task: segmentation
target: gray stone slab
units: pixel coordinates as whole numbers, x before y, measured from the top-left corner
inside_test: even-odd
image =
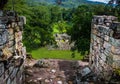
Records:
[[[11,79],[9,77],[8,80],[7,79],[6,84],[11,84]]]
[[[6,29],[2,31],[0,37],[0,45],[1,45],[5,44],[8,40],[8,33]]]
[[[88,67],[86,67],[80,71],[82,76],[82,77],[90,73],[91,73],[91,69]]]
[[[3,54],[3,53],[0,49],[0,58]]]
[[[112,37],[110,37],[109,41],[113,46],[120,47],[120,40],[118,39],[116,39]]]
[[[0,84],[5,84],[4,76],[3,74],[0,78]]]
[[[18,71],[18,68],[14,68],[13,72],[11,73],[10,78],[13,79],[15,78]]]
[[[9,71],[7,70],[5,70],[4,74],[4,78],[5,80],[8,79],[9,75]]]
[[[10,84],[19,84],[19,81],[16,81],[16,76],[11,82]]]
[[[109,36],[112,37],[113,37],[113,34],[114,32],[111,28],[109,31]]]
[[[4,64],[2,63],[0,63],[0,77],[3,75],[4,71]]]
[[[10,66],[9,69],[9,74],[11,74],[14,69],[14,66]]]
[[[106,57],[107,57],[103,52],[100,57],[104,62],[106,61]]]
[[[100,33],[100,38],[103,39],[104,39],[105,36],[104,33]]]
[[[105,35],[104,38],[106,41],[109,41],[109,36],[107,35]]]
[[[115,43],[113,44],[117,47],[120,47],[120,39],[114,39]]]

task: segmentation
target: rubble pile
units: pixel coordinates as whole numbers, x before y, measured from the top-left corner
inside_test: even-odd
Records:
[[[0,9],[0,84],[23,84],[24,77],[23,73],[24,69],[24,62],[26,55],[26,50],[24,46],[23,47],[22,39],[23,25],[25,22],[25,17],[20,16],[19,18],[16,13],[17,12],[11,11],[1,11]]]
[[[92,21],[91,38],[90,55],[90,65],[92,69],[98,76],[107,80],[109,80],[112,75],[113,70],[120,67],[120,22],[117,21],[117,17],[111,16],[94,16],[93,20]]]
[[[25,70],[25,76],[26,80],[25,84],[75,84],[75,78],[76,66],[82,66],[82,67],[86,65],[88,65],[88,63],[87,62],[77,61],[67,61],[63,60],[51,59],[43,59],[41,60],[31,60],[33,63],[29,65],[27,62]],[[37,67],[36,65],[37,63]],[[47,64],[47,68],[46,66]]]

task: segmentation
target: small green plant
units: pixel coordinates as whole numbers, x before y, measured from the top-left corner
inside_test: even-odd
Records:
[[[116,69],[115,68],[115,73],[120,76],[120,68]]]

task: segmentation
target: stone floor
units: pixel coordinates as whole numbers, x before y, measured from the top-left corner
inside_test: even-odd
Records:
[[[44,59],[44,63],[46,64],[44,68],[44,66],[40,67],[42,66],[35,66],[36,63],[37,65],[38,60],[30,59],[29,58],[26,62],[25,68],[26,67],[25,71],[26,81],[25,81],[26,83],[24,84],[74,84],[73,81],[75,77],[74,78],[75,74],[75,66],[79,66],[83,67],[87,65],[89,64],[87,62],[77,61],[69,61],[65,60],[51,59]]]

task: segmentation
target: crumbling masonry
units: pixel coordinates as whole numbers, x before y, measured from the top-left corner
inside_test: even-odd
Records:
[[[110,77],[111,74],[112,76],[112,73],[113,69],[120,68],[120,22],[118,22],[116,17],[112,16],[94,16],[94,17],[92,21],[91,38],[90,55],[90,65],[93,71],[100,77],[105,78],[105,79]]]
[[[25,22],[25,17],[21,16],[22,17],[18,17],[16,13],[13,11],[0,11],[0,84],[23,84],[24,78],[24,72],[23,74],[24,68],[24,61],[26,57],[26,50],[24,46],[23,47],[22,39],[23,25]]]

